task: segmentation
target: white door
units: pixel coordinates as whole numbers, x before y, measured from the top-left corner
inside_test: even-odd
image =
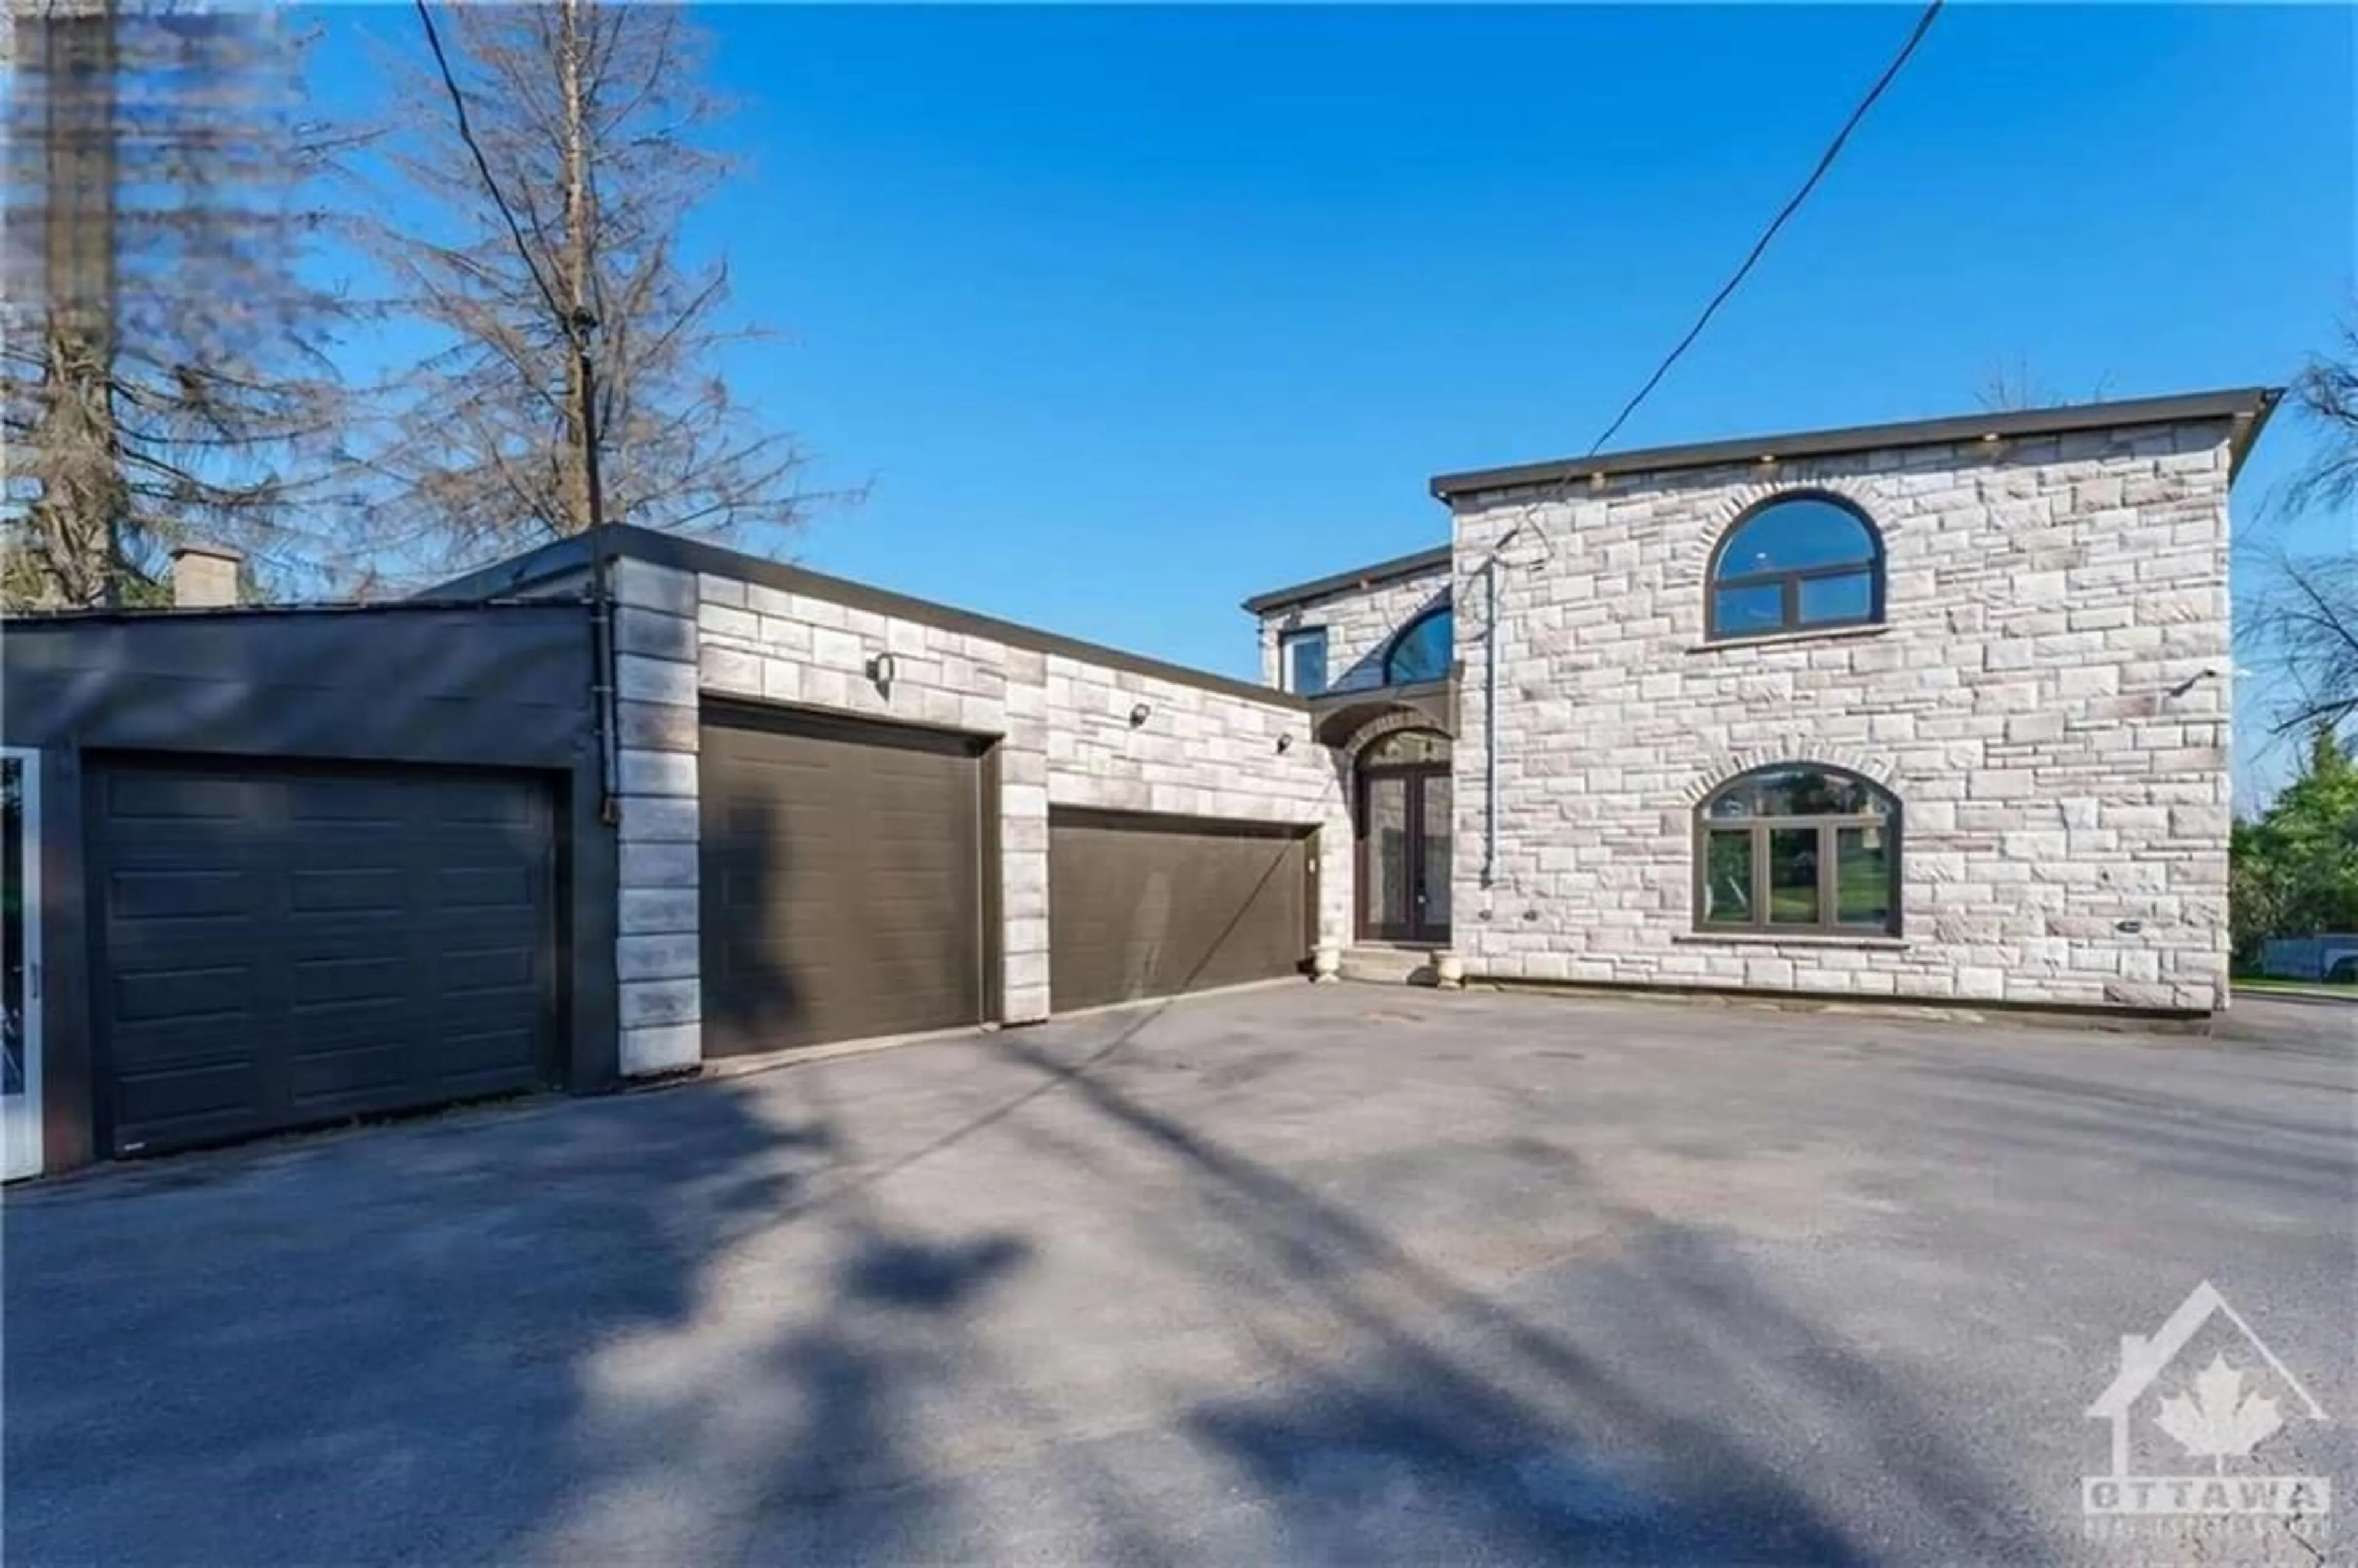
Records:
[[[7,748],[0,751],[0,925],[5,925],[5,964],[0,966],[0,1001],[5,1001],[5,1064],[0,1064],[0,1176],[10,1179],[39,1173],[42,1164],[40,1107],[42,985],[39,933],[38,752]]]

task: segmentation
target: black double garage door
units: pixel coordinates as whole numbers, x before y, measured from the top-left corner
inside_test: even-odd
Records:
[[[986,741],[944,732],[810,716],[715,709],[700,738],[703,1035],[708,1056],[741,1055],[830,1041],[956,1027],[992,1016],[999,949],[997,806]],[[1055,809],[1048,823],[1051,1006],[1060,1011],[1296,973],[1308,949],[1311,864],[1304,828]]]
[[[107,1143],[115,1154],[144,1152],[532,1087],[548,1081],[556,1013],[553,815],[540,785],[519,775],[175,762],[116,762],[93,765],[85,804],[95,976],[92,995]]]

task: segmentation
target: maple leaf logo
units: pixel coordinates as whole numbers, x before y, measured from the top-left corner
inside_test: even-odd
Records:
[[[2165,1396],[2156,1423],[2183,1447],[2190,1456],[2212,1458],[2215,1472],[2223,1471],[2226,1457],[2247,1457],[2258,1444],[2280,1430],[2284,1422],[2275,1399],[2243,1390],[2243,1373],[2224,1362],[2223,1356],[2215,1354],[2212,1361],[2193,1380],[2192,1392]]]

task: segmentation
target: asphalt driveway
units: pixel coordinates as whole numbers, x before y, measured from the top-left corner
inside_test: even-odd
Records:
[[[2358,1010],[2248,1000],[2212,1040],[1877,1017],[1303,985],[916,1046],[601,1102],[555,1102],[106,1173],[5,1203],[5,1549],[11,1563],[1270,1563],[2157,1561],[2177,1551],[2083,1539],[2080,1477],[2105,1469],[2107,1425],[2083,1413],[2118,1368],[2123,1335],[2155,1333],[2199,1281],[2212,1281],[2331,1418],[2320,1427],[2279,1388],[2281,1426],[2254,1458],[2332,1479],[2344,1543],[2356,1539],[2353,1065]],[[2277,1540],[2274,1527],[2190,1549],[2239,1562]]]

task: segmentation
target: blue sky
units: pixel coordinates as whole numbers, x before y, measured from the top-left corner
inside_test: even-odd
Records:
[[[806,565],[1196,665],[1253,674],[1247,593],[1442,542],[1446,517],[1423,489],[1431,473],[1584,450],[1722,281],[1913,23],[1912,8],[711,7],[716,84],[739,103],[720,143],[745,161],[689,239],[731,257],[739,315],[780,333],[729,366],[739,395],[813,449],[815,486],[874,483],[866,504],[821,518],[799,547]],[[2281,381],[2329,338],[2353,288],[2353,28],[2348,7],[2044,6],[1953,4],[1807,208],[1615,445],[1635,446],[1963,412],[1999,364],[2076,401]],[[2314,550],[2349,537],[2349,518],[2263,518],[2261,503],[2305,453],[2308,433],[2280,418],[2238,486],[2239,528]],[[406,8],[330,6],[313,87],[324,102],[363,102],[374,84],[360,33],[415,44]],[[2245,784],[2277,773],[2245,714]]]

